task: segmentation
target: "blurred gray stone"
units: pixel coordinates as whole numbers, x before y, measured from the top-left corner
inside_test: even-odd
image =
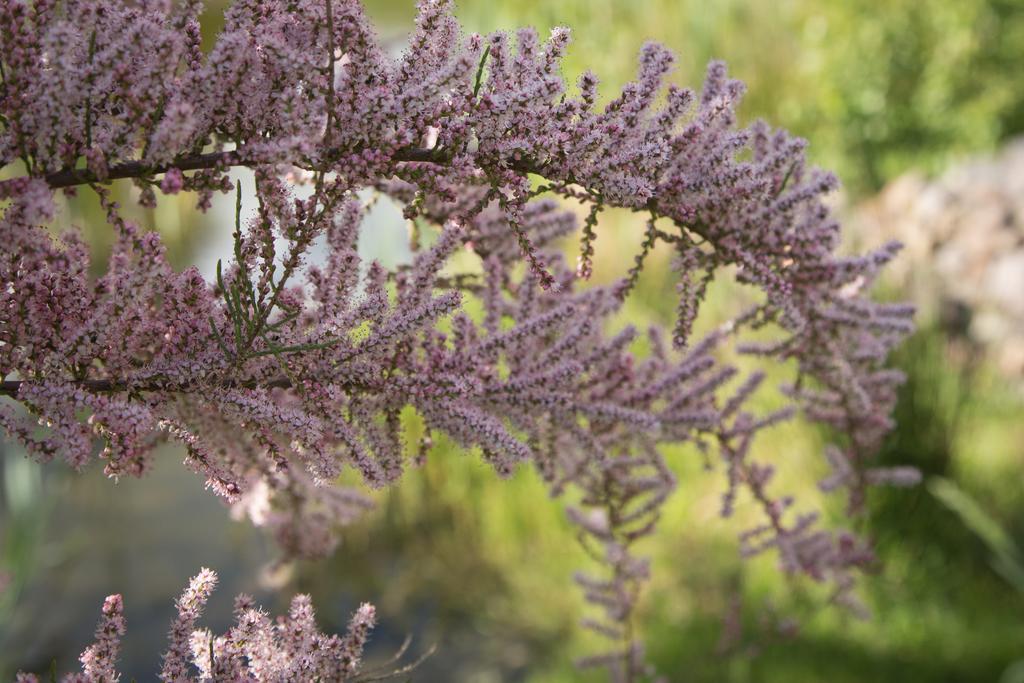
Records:
[[[1024,379],[1024,138],[1013,141],[995,155],[976,158],[955,165],[932,181],[914,172],[892,181],[879,195],[852,209],[848,224],[858,248],[872,247],[892,238],[904,243],[904,250],[888,270],[883,282],[920,306],[920,321],[936,320],[953,336],[960,334],[980,345],[1006,375],[1016,380]]]

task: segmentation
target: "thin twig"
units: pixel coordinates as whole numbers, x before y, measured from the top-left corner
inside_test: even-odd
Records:
[[[372,681],[381,681],[396,677],[410,672],[416,669],[427,659],[435,653],[438,645],[434,644],[427,651],[416,660],[406,666],[384,674],[356,678],[357,683],[368,683]]]

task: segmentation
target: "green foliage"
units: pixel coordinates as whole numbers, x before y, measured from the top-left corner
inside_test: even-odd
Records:
[[[605,79],[604,94],[612,93],[635,73],[637,51],[647,38],[662,42],[680,54],[677,83],[698,84],[708,59],[721,57],[750,88],[743,111],[749,118],[762,117],[811,140],[811,158],[837,172],[847,188],[857,197],[878,189],[886,181],[913,167],[937,172],[951,157],[989,148],[1024,131],[1024,19],[1019,0],[851,0],[847,2],[727,0],[712,3],[695,0],[523,0],[514,3],[489,0],[458,0],[458,13],[467,28],[481,32],[532,24],[542,31],[561,25],[572,27],[574,40],[567,63],[573,77],[587,67]],[[368,7],[382,21],[408,26],[412,16],[412,3],[391,0]]]
[[[1007,531],[984,508],[980,503],[950,480],[939,478],[934,478],[929,482],[928,489],[941,503],[959,516],[965,526],[971,530],[990,550],[992,567],[1017,590],[1024,594],[1024,558],[1018,546]]]
[[[845,182],[855,190],[876,190],[887,180],[913,166],[935,172],[952,156],[992,147],[1000,141],[1024,131],[1024,71],[1019,68],[1024,51],[1024,13],[1010,0],[965,0],[957,3],[940,0],[896,0],[884,3],[858,0],[825,4],[819,13],[804,3],[797,17],[806,28],[803,48],[813,55],[815,88],[799,120],[792,123],[817,145],[825,146],[830,160],[834,159]]]

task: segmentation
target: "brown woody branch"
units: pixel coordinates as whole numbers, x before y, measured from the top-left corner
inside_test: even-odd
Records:
[[[178,392],[197,391],[209,388],[210,383],[198,382],[190,384],[171,384],[166,382],[130,383],[122,380],[100,379],[82,380],[70,382],[72,386],[81,388],[92,393],[114,393],[127,391],[140,392]],[[292,388],[291,380],[283,377],[264,381],[232,381],[213,383],[220,388],[244,388],[248,389],[259,388],[267,389],[278,388]],[[7,380],[0,383],[0,396],[16,397],[22,385],[26,383],[22,380]]]
[[[84,169],[67,169],[46,175],[45,179],[52,188],[57,189],[80,185],[126,178],[135,178],[164,173],[173,167],[183,171],[204,170],[237,166],[244,166],[259,163],[256,159],[248,158],[244,146],[242,149],[183,156],[165,164],[150,165],[139,161],[121,163],[110,167],[106,176],[102,179],[90,170]],[[397,151],[392,157],[393,161],[406,162],[420,162],[443,161],[436,150],[409,148]]]

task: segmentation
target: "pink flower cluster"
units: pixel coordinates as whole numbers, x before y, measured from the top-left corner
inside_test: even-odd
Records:
[[[353,616],[344,635],[326,635],[317,630],[310,598],[305,595],[294,596],[288,614],[273,621],[245,594],[235,599],[235,623],[225,634],[216,636],[208,629],[196,629],[196,623],[217,583],[217,575],[204,567],[176,602],[177,614],[171,626],[169,648],[163,655],[163,664],[159,679],[165,683],[179,683],[195,681],[253,681],[281,683],[303,680],[340,681],[352,680],[359,674],[364,647],[375,622],[375,608],[369,604],[362,604]],[[81,655],[82,672],[64,675],[62,683],[115,683],[121,679],[116,666],[126,626],[121,595],[112,595],[105,600],[93,643]],[[40,683],[38,675],[18,672],[16,683]]]
[[[852,513],[860,509],[868,483],[911,484],[914,471],[872,469],[870,459],[888,430],[900,374],[884,366],[888,353],[912,328],[909,306],[874,303],[865,292],[897,246],[858,257],[836,256],[840,229],[823,200],[837,180],[805,164],[804,142],[760,123],[740,128],[734,115],[744,88],[713,62],[700,93],[664,84],[674,57],[653,43],[642,49],[638,77],[604,107],[597,106],[597,78],[585,72],[572,92],[559,73],[569,31],[463,36],[446,0],[423,0],[408,49],[396,59],[378,44],[357,0],[236,0],[211,51],[200,50],[199,3],[0,0],[0,165],[20,163],[28,174],[0,182],[5,207],[0,223],[0,395],[0,427],[42,461],[59,458],[80,469],[98,453],[110,477],[145,474],[157,444],[170,439],[186,447],[186,463],[241,515],[272,530],[285,552],[312,557],[333,551],[339,527],[371,504],[363,493],[334,483],[350,467],[372,488],[393,484],[439,432],[482,455],[502,477],[528,462],[558,494],[572,486],[581,496],[569,515],[608,573],[577,578],[602,615],[587,625],[619,642],[611,653],[590,659],[629,681],[645,669],[628,621],[650,568],[629,549],[652,530],[675,481],[660,446],[687,443],[719,456],[725,479],[723,514],[731,514],[741,488],[764,510],[765,523],[741,535],[745,554],[776,549],[783,571],[835,583],[837,600],[852,604],[853,575],[872,560],[869,543],[817,524],[817,515],[772,492],[773,466],[751,457],[755,434],[799,412],[841,435],[824,455],[832,470],[821,488],[846,491]],[[156,193],[193,192],[204,209],[215,192],[237,192],[234,254],[211,283],[193,267],[178,273],[168,265],[160,238],[123,219],[106,186],[130,178],[152,204]],[[612,332],[609,323],[659,241],[676,252],[678,318],[667,346],[660,331],[650,332],[651,355],[635,356],[633,328]],[[356,248],[364,211],[356,192],[369,188],[400,203],[417,226],[416,260],[391,271],[360,259]],[[75,233],[52,238],[53,191],[85,184],[98,194],[117,241],[104,276],[90,280],[87,248]],[[634,266],[612,287],[579,287],[590,273],[601,211],[617,206],[646,218]],[[797,369],[786,410],[758,416],[746,407],[764,375],[742,376],[721,351],[738,340],[738,350]],[[698,341],[691,332],[708,284],[723,271],[759,292],[756,305],[731,324]],[[573,214],[559,208],[559,197],[588,206],[577,267],[564,264],[557,240],[577,229]],[[228,174],[233,165],[255,170],[255,187],[233,186]],[[407,442],[409,414],[429,432],[420,447]],[[255,193],[259,210],[242,216],[241,193]],[[314,243],[327,245],[325,264],[308,258]],[[472,264],[455,273],[452,256],[468,252]],[[182,653],[190,622],[171,638]],[[438,229],[430,248],[418,246],[430,225]],[[292,182],[305,174],[313,191]]]

